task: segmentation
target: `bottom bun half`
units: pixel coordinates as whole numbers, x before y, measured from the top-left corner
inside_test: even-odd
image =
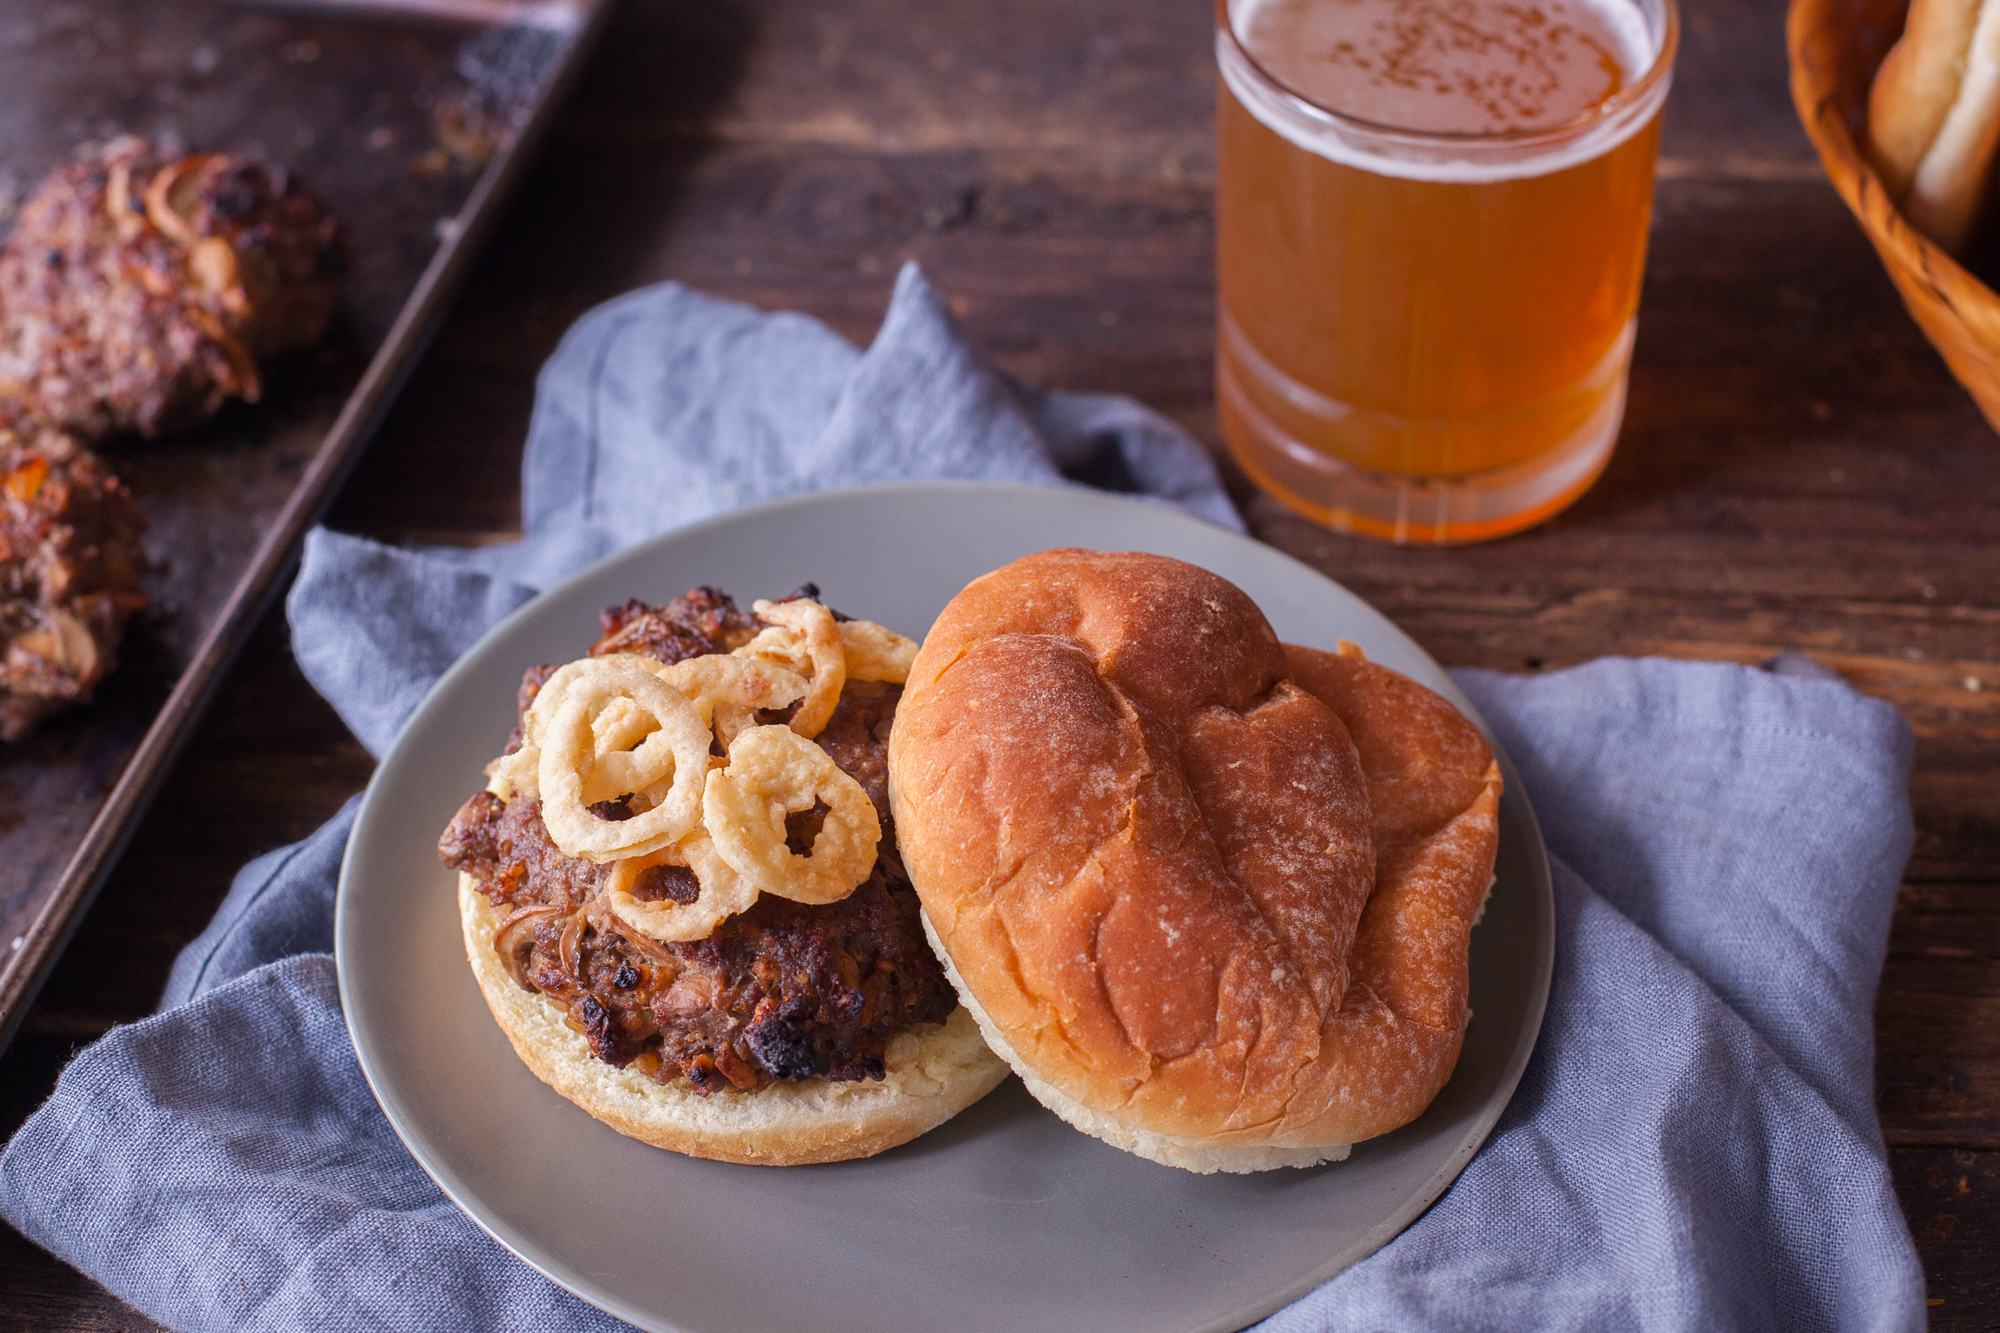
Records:
[[[775,1083],[753,1093],[721,1092],[701,1097],[682,1079],[662,1086],[634,1069],[619,1069],[595,1058],[583,1036],[567,1026],[561,1006],[515,982],[490,943],[503,918],[469,877],[460,874],[459,902],[467,954],[479,986],[496,1020],[525,1064],[550,1087],[623,1135],[691,1156],[742,1164],[781,1166],[834,1162],[870,1156],[917,1138],[981,1098],[1004,1080],[1009,1068],[987,1048],[974,1018],[962,1005],[941,1025],[926,1025],[895,1035],[887,1046],[885,1080],[838,1083],[819,1078]]]

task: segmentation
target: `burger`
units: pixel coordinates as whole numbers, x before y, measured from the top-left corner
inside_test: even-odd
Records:
[[[1245,1172],[1343,1159],[1351,1146],[1417,1117],[1451,1076],[1468,1021],[1468,939],[1492,881],[1501,777],[1487,742],[1447,701],[1343,645],[1337,653],[1282,644],[1249,596],[1212,572],[1160,556],[1056,550],[1025,558],[976,580],[949,603],[910,666],[889,748],[889,791],[902,861],[922,904],[923,923],[956,992],[993,1049],[1044,1105],[1080,1130],[1151,1160],[1200,1172]]]
[[[558,1091],[622,1132],[680,1152],[735,1162],[794,1164],[866,1156],[920,1135],[987,1093],[1012,1069],[1041,1102],[1080,1130],[1153,1161],[1204,1173],[1315,1165],[1416,1118],[1451,1076],[1468,1020],[1468,938],[1492,881],[1501,777],[1487,742],[1448,702],[1343,644],[1333,653],[1283,644],[1246,594],[1215,574],[1165,557],[1058,549],[982,576],[951,601],[922,644],[828,609],[811,586],[746,613],[716,589],[609,609],[585,658],[527,672],[509,745],[439,843],[458,880],[466,949],[489,1006],[524,1061]]]
[[[975,1101],[1005,1078],[923,936],[916,898],[900,863],[887,794],[886,741],[915,643],[878,625],[837,615],[810,586],[744,613],[725,593],[702,587],[658,607],[633,601],[603,613],[601,638],[578,661],[528,670],[517,699],[518,725],[482,789],[453,818],[438,845],[444,864],[457,870],[465,949],[490,1010],[525,1064],[557,1091],[615,1129],[663,1148],[730,1162],[786,1165],[862,1158],[916,1137]]]
[[[139,542],[146,525],[126,486],[97,455],[64,431],[11,419],[0,402],[0,742],[20,742],[51,714],[88,702],[97,686],[114,667],[125,624],[148,603],[140,588],[149,565]]]

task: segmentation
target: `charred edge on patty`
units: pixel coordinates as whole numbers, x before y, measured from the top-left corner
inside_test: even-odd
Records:
[[[88,439],[128,430],[149,436],[199,423],[231,397],[260,397],[259,359],[316,343],[334,314],[348,261],[342,228],[323,203],[288,173],[230,154],[167,155],[140,138],[115,139],[94,158],[60,168],[37,186],[0,256],[0,398],[16,410]]]
[[[44,428],[17,429],[0,418],[0,741],[20,741],[46,716],[89,699],[97,683],[115,666],[117,648],[128,618],[148,603],[138,589],[147,565],[138,540],[146,525],[123,483],[93,453],[63,433]]]
[[[867,792],[884,827],[877,863],[868,881],[840,903],[811,907],[766,895],[701,941],[665,944],[631,933],[597,898],[607,868],[563,855],[546,834],[538,802],[478,793],[463,806],[439,842],[443,862],[472,876],[506,918],[494,944],[517,981],[562,1006],[597,1058],[618,1067],[635,1066],[662,1084],[684,1076],[696,1091],[755,1090],[779,1079],[881,1080],[888,1039],[912,1025],[944,1022],[958,1002],[922,932],[916,896],[895,853],[887,796],[887,741],[900,687],[853,681],[817,742]],[[670,663],[741,646],[761,627],[716,588],[699,588],[661,607],[632,602],[605,611],[593,653],[643,653]],[[635,896],[691,902],[699,890],[687,870],[663,866],[640,877]],[[795,851],[809,847],[823,809],[791,815],[786,828]],[[553,667],[528,672],[518,702],[523,714]],[[599,817],[619,818],[618,802],[607,802]]]

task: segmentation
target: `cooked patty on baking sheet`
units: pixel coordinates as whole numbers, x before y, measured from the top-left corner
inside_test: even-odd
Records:
[[[0,740],[19,741],[47,715],[88,700],[96,683],[112,668],[123,627],[132,613],[147,603],[138,590],[146,565],[137,540],[145,525],[126,488],[93,453],[67,434],[45,427],[14,426],[0,416]]]
[[[700,941],[663,944],[632,931],[606,908],[599,894],[608,868],[564,855],[549,838],[536,800],[479,793],[465,804],[439,842],[443,861],[471,875],[507,918],[494,943],[521,984],[560,1004],[597,1057],[617,1067],[635,1066],[662,1084],[684,1076],[697,1091],[753,1090],[781,1078],[880,1079],[888,1039],[912,1025],[945,1021],[958,1001],[921,932],[916,898],[894,850],[886,787],[886,748],[900,686],[851,680],[816,743],[866,791],[883,825],[877,860],[869,880],[840,902],[810,906],[767,894]],[[670,663],[741,647],[761,626],[716,589],[701,588],[660,607],[634,602],[606,610],[593,656],[636,652]],[[659,865],[641,873],[634,896],[688,902],[697,894],[690,870]],[[811,844],[813,811],[786,821],[795,851]],[[552,667],[529,671],[518,702],[523,716]]]
[[[16,417],[35,417],[88,440],[130,430],[149,436],[199,423],[232,396],[254,401],[262,394],[257,360],[316,342],[333,316],[347,260],[339,222],[288,173],[230,154],[165,155],[143,139],[116,139],[93,157],[56,170],[33,192],[0,256],[0,399]]]

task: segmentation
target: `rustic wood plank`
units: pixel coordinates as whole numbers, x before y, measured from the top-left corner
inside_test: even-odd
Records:
[[[1069,151],[1111,165],[1154,162],[1159,147],[1212,157],[1211,7],[1126,0],[1024,0],[944,9],[910,1],[831,7],[805,0],[775,0],[754,6],[740,2],[700,6],[628,6],[608,44],[620,50],[599,61],[573,109],[573,122],[598,138],[756,140],[905,152],[972,147],[1048,155]],[[1784,7],[1759,0],[1688,0],[1670,114],[1675,173],[1753,179],[1818,178],[1812,152],[1785,98]]]
[[[1925,1269],[1931,1333],[1988,1333],[1994,1326],[1994,1312],[2000,1308],[2000,1153],[1896,1147],[1890,1154],[1891,1170]]]
[[[1906,885],[1898,903],[1890,949],[1877,1002],[1877,1091],[1885,1136],[1891,1144],[2000,1148],[2000,909],[2000,891],[1989,883],[1923,883]]]
[[[94,1282],[25,1239],[12,1228],[0,1224],[0,1333],[168,1333],[163,1327],[122,1302]]]

